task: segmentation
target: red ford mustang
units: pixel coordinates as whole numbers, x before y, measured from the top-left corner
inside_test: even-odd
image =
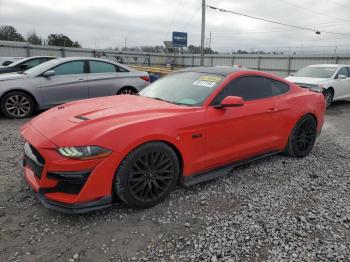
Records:
[[[155,205],[164,199],[178,182],[186,186],[224,175],[234,166],[260,157],[283,152],[295,157],[304,157],[311,151],[324,122],[325,103],[323,95],[300,87],[281,78],[257,71],[224,67],[210,68],[199,67],[181,70],[161,79],[144,89],[138,96],[126,95],[84,100],[65,104],[49,110],[33,119],[22,128],[21,133],[25,140],[23,167],[23,175],[28,184],[37,192],[37,196],[46,207],[70,213],[81,213],[110,206],[114,197],[118,197],[130,206],[146,208]]]

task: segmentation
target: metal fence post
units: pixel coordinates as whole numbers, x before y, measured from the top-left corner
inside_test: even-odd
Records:
[[[335,64],[338,64],[339,60],[339,56],[337,56],[335,60]]]
[[[232,63],[231,61],[232,64],[232,68],[234,65],[235,57],[233,55],[232,57]]]
[[[195,56],[192,56],[192,67],[194,67],[194,62]]]
[[[213,58],[215,57],[211,56],[211,61],[210,64],[212,68],[213,66]]]
[[[287,75],[290,75],[291,69],[291,62],[292,58],[290,55],[288,58],[287,73]]]
[[[61,50],[61,56],[64,57],[65,57],[65,51],[64,46]]]
[[[26,53],[27,57],[30,57],[31,55],[30,51],[30,47],[28,44],[26,47]]]
[[[258,65],[257,63],[257,69],[260,70],[261,66],[261,56],[258,56],[258,62],[257,60]]]

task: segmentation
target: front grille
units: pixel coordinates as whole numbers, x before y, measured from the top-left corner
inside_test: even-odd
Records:
[[[42,174],[45,163],[45,161],[44,159],[36,149],[31,145],[27,143],[25,143],[24,150],[24,166],[26,166],[30,168],[36,176],[40,179]]]

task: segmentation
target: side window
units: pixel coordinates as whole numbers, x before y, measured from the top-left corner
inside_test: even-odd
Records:
[[[346,68],[347,67],[341,67],[343,68],[339,68],[341,69],[339,70],[337,75],[346,75],[344,76],[349,77],[349,74]]]
[[[116,68],[115,65],[108,63],[97,61],[89,61],[90,65],[90,73],[105,73],[116,72]]]
[[[350,67],[347,67],[348,74],[350,77]]]
[[[246,101],[265,98],[273,95],[271,86],[268,81],[269,80],[262,77],[248,76],[246,77],[242,77],[238,79],[234,80],[225,87],[219,94],[213,103],[217,104],[221,102],[226,96],[237,96],[241,97]]]
[[[64,75],[79,74],[83,74],[84,72],[84,62],[82,61],[76,61],[72,62],[68,62],[58,66],[52,69],[55,71],[55,75]]]
[[[268,82],[269,80],[272,90],[272,95],[274,96],[279,95],[285,93],[289,91],[289,86],[286,84],[279,81],[274,80],[270,79],[267,79]]]

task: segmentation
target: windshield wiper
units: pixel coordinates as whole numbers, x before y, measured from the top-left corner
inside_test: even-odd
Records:
[[[183,103],[176,102],[163,99],[162,98],[154,97],[145,96],[145,97],[161,101],[177,105],[181,105],[190,106],[190,105]]]
[[[156,100],[167,102],[170,103],[172,102],[170,101],[156,97],[149,97]]]

